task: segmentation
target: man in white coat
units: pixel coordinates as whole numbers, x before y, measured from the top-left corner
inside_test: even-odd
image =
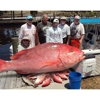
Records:
[[[58,27],[59,21],[58,19],[54,19],[53,22],[52,27],[49,28],[46,33],[46,42],[59,43],[63,43],[62,32],[60,28]]]

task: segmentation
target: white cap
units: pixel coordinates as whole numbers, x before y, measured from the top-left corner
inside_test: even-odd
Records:
[[[75,19],[80,19],[80,16],[76,15],[78,16],[75,16]]]
[[[30,42],[30,39],[26,36],[21,39],[23,40],[29,40]]]
[[[59,20],[58,19],[54,19],[53,22],[59,23]]]
[[[59,19],[66,20],[67,18],[63,16]]]

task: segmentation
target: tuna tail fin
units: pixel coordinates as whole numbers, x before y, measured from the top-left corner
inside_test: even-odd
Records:
[[[6,61],[0,59],[0,72],[4,71],[3,70],[3,67],[6,63]]]

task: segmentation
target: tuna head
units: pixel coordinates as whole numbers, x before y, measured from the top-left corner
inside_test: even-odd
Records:
[[[71,68],[72,67],[81,61],[85,58],[84,53],[83,51],[77,48],[73,47],[69,45],[64,44],[61,48],[60,53],[60,58],[63,64],[66,68]],[[64,46],[65,45],[67,46]]]

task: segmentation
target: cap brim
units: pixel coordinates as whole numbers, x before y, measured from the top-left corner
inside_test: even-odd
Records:
[[[61,20],[67,20],[65,18],[61,18]]]
[[[74,18],[79,20],[81,18]]]
[[[28,18],[28,20],[33,20],[33,18]]]

